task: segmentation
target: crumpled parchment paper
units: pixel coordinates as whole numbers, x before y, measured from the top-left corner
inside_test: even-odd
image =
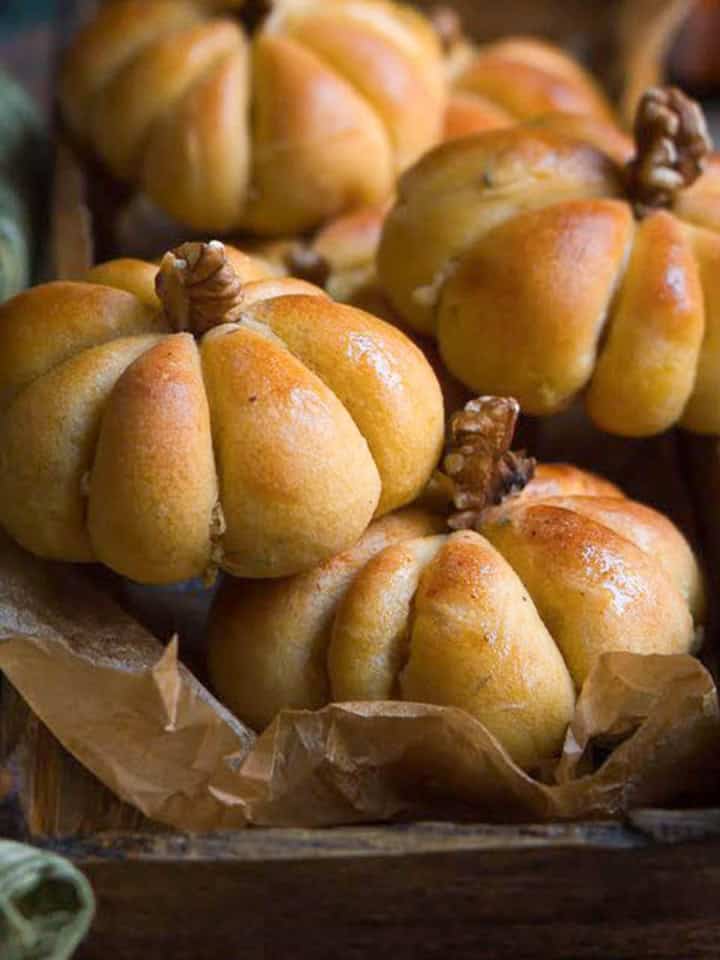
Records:
[[[76,570],[34,560],[2,537],[0,541],[0,669],[62,745],[119,797],[156,821],[188,832],[249,825],[321,826],[424,816],[503,821],[614,817],[635,806],[695,802],[719,795],[720,714],[714,681],[699,661],[687,656],[605,655],[586,682],[560,760],[547,770],[542,783],[517,768],[482,724],[458,709],[396,702],[334,704],[316,712],[286,711],[259,737],[232,717],[179,661],[177,639],[164,647]]]

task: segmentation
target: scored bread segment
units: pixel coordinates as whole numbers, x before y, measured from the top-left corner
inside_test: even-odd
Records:
[[[85,350],[57,365],[20,392],[4,413],[0,437],[0,521],[21,545],[44,558],[82,562],[95,560],[96,556],[87,528],[87,508],[86,481],[92,466],[103,413],[109,398],[120,376],[137,358],[157,344],[160,338],[151,335],[117,339]]]
[[[482,532],[511,565],[525,585],[550,633],[561,651],[578,690],[584,682],[592,665],[601,653],[626,649],[641,653],[687,653],[694,641],[693,621],[683,597],[655,559],[645,554],[633,543],[583,514],[541,502],[512,507],[505,517],[483,525]]]
[[[318,378],[280,344],[247,327],[240,326],[221,337],[208,336],[201,344],[204,376],[211,413],[220,484],[220,497],[227,525],[223,543],[225,568],[240,576],[283,576],[313,565],[359,537],[374,514],[381,492],[381,482],[367,443],[341,402]]]
[[[586,398],[587,411],[594,422],[603,429],[628,436],[646,436],[664,431],[679,420],[692,392],[705,329],[705,308],[700,278],[691,243],[679,220],[660,210],[638,223],[629,263],[610,320],[607,339],[599,355]]]
[[[331,696],[326,663],[332,628],[338,605],[358,572],[371,557],[393,543],[438,532],[443,525],[441,518],[410,508],[377,520],[353,546],[310,571],[292,578],[271,581],[227,580],[220,587],[215,615],[210,625],[209,664],[216,688],[227,705],[257,730],[267,726],[278,711],[287,706],[310,709],[320,708]],[[241,626],[241,638],[235,633],[239,622]]]
[[[595,199],[564,201],[516,216],[486,234],[465,252],[457,268],[445,284],[438,309],[442,320],[437,331],[442,358],[465,384],[492,394],[515,396],[525,412],[537,416],[557,412],[589,381],[595,367],[598,345],[631,244],[634,228],[629,206],[614,200]],[[544,254],[548,248],[556,248],[558,255],[547,258]],[[533,324],[524,322],[531,311]],[[476,349],[468,349],[468,343],[478,344]]]
[[[282,340],[289,350],[321,379],[340,400],[366,439],[382,481],[382,491],[377,510],[378,516],[411,501],[420,494],[441,454],[444,434],[443,405],[438,383],[420,350],[396,329],[355,308],[301,296],[281,297],[265,302],[247,314],[268,325]]]
[[[120,377],[106,404],[90,478],[88,528],[97,558],[121,574],[146,583],[182,581],[202,574],[210,564],[212,511],[218,499],[218,483],[215,471],[209,413],[198,350],[194,339],[185,333],[168,336],[136,360]]]
[[[558,753],[574,708],[575,696],[572,681],[560,652],[516,572],[485,538],[472,530],[453,533],[424,572],[415,598],[408,661],[399,679],[403,699],[457,706],[481,718],[486,728],[497,737],[521,766],[532,765],[538,758]]]
[[[244,206],[250,171],[250,149],[247,125],[248,99],[248,51],[242,46],[210,67],[187,93],[161,115],[149,134],[141,162],[140,179],[145,190],[170,215],[194,228],[225,232],[237,224]]]
[[[0,306],[0,408],[4,408],[13,396],[22,388],[57,365],[86,349],[120,337],[144,334],[161,333],[169,328],[163,315],[149,308],[130,293],[88,283],[53,282],[27,290]]]

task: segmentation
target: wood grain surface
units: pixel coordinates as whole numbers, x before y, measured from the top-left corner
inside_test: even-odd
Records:
[[[86,960],[139,960],[170,950],[174,960],[311,957],[321,959],[374,957],[380,950],[397,960],[428,958],[573,958],[694,960],[720,954],[720,919],[717,908],[720,885],[720,839],[665,847],[624,832],[603,837],[603,828],[588,828],[587,842],[542,843],[534,832],[507,829],[488,846],[484,828],[405,827],[396,849],[398,827],[368,831],[335,831],[340,849],[326,850],[328,830],[313,835],[311,843],[286,831],[275,834],[276,854],[268,857],[265,838],[259,839],[261,857],[238,853],[237,842],[252,850],[254,836],[227,838],[233,857],[202,856],[202,844],[190,842],[183,858],[79,859],[99,897],[99,915],[91,936],[78,955]]]

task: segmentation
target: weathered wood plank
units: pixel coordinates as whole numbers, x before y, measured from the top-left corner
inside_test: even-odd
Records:
[[[628,825],[648,838],[658,843],[675,844],[709,838],[720,837],[720,809],[706,809],[673,811],[649,809],[641,809],[630,812],[627,818]]]
[[[378,856],[183,863],[90,861],[83,864],[99,897],[99,914],[91,937],[78,956],[86,960],[139,960],[170,950],[174,960],[312,957],[316,960],[375,956],[379,947],[394,960],[433,958],[527,958],[689,960],[718,956],[720,937],[720,841],[668,847],[653,845],[618,849],[576,848],[448,851],[396,857]]]
[[[56,146],[55,169],[52,198],[51,239],[51,257],[53,278],[64,280],[80,280],[93,262],[92,219],[88,205],[86,177],[71,147],[60,141]]]
[[[249,862],[282,860],[412,856],[441,853],[569,847],[624,848],[645,846],[649,842],[644,833],[620,822],[597,822],[511,825],[467,824],[428,821],[414,823],[325,829],[259,828],[193,836],[167,832],[156,834],[144,832],[101,832],[91,837],[73,837],[46,841],[45,846],[78,862],[117,860],[152,862]],[[708,824],[714,829],[717,819],[710,819]]]

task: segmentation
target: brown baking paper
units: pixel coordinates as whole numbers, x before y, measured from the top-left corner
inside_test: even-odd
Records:
[[[707,797],[718,782],[715,758],[720,756],[720,719],[716,691],[709,673],[693,657],[643,657],[625,654],[605,655],[587,681],[559,763],[539,782],[519,770],[482,724],[458,709],[397,702],[335,704],[317,712],[285,711],[259,738],[230,715],[178,660],[175,639],[165,648],[78,572],[33,560],[3,538],[0,542],[0,669],[62,745],[119,797],[155,820],[185,831],[206,831],[249,824],[315,826],[422,816],[507,820],[536,820],[618,816],[631,807]]]

